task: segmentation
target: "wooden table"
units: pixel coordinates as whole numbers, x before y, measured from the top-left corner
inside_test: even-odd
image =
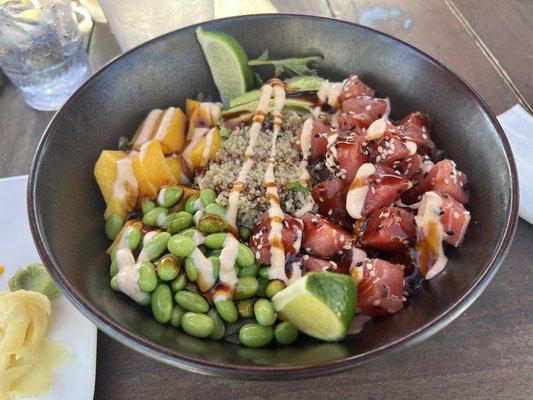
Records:
[[[421,344],[359,368],[333,376],[295,382],[274,382],[266,383],[234,381],[199,375],[172,368],[138,354],[100,333],[98,339],[98,358],[95,399],[165,399],[176,398],[215,399],[230,398],[265,399],[342,399],[346,398],[393,399],[533,399],[533,287],[530,275],[533,264],[533,226],[521,221],[508,256],[494,280],[472,307],[449,326]],[[533,2],[526,0],[424,0],[368,0],[274,1],[280,11],[313,14],[366,23],[415,45],[443,61],[468,81],[498,114],[520,101],[529,111],[533,102],[532,43]],[[12,85],[0,79],[0,177],[27,174],[40,136],[53,114],[35,111],[27,107]],[[120,51],[106,25],[95,24],[89,46],[89,53],[94,69],[98,68]]]

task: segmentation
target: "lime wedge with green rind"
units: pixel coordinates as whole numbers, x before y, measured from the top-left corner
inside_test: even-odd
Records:
[[[307,335],[326,341],[338,341],[343,339],[355,314],[356,304],[356,283],[350,276],[327,272],[311,272],[276,294],[272,299],[273,306],[280,319],[290,322]]]
[[[227,34],[215,31],[208,31],[200,27],[196,31],[196,35],[207,61],[216,86],[217,86],[222,101],[226,104],[232,99],[244,94],[253,88],[254,81],[254,77],[251,69],[248,65],[248,58],[244,50],[234,38]]]

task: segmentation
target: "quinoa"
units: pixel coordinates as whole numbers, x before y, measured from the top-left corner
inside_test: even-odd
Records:
[[[199,177],[198,181],[201,188],[213,188],[218,194],[217,203],[224,206],[228,206],[228,197],[232,187],[245,161],[244,155],[249,139],[249,126],[235,129],[224,142],[214,159],[210,163],[205,175]],[[292,183],[298,181],[300,174],[299,165],[301,158],[300,150],[295,144],[297,126],[302,124],[292,120],[288,127],[280,132],[277,142],[277,162],[275,168],[275,176],[278,187],[281,206],[284,212],[291,214],[306,204],[314,203],[310,192],[300,192],[286,188]],[[251,228],[257,224],[262,218],[269,205],[263,185],[264,175],[267,168],[271,148],[272,130],[265,130],[260,132],[254,151],[254,165],[247,177],[245,190],[240,194],[237,219],[237,225]]]

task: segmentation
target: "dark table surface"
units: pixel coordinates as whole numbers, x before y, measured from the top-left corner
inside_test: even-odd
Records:
[[[477,301],[452,324],[419,345],[350,371],[327,377],[291,382],[253,382],[235,381],[200,375],[172,368],[134,352],[101,333],[98,337],[98,355],[95,399],[161,399],[180,398],[211,399],[239,398],[254,399],[342,399],[347,398],[390,399],[533,399],[533,284],[530,276],[533,265],[533,226],[521,220],[510,252],[496,277]],[[497,115],[518,102],[530,110],[533,99],[533,29],[533,1],[529,0],[368,0],[274,1],[280,11],[320,15],[367,24],[400,38],[424,50],[450,66],[478,91]],[[0,177],[28,174],[33,153],[44,129],[53,114],[29,109],[9,82],[0,76]],[[107,25],[95,24],[89,42],[89,54],[95,70],[120,52]],[[378,19],[375,15],[382,15],[396,9],[394,18]]]

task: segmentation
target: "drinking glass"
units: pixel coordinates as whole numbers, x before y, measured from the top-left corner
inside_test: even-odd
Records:
[[[0,66],[6,75],[19,90],[27,103],[33,108],[46,111],[57,110],[72,93],[90,76],[91,71],[87,56],[83,46],[74,12],[69,0],[0,0]]]

